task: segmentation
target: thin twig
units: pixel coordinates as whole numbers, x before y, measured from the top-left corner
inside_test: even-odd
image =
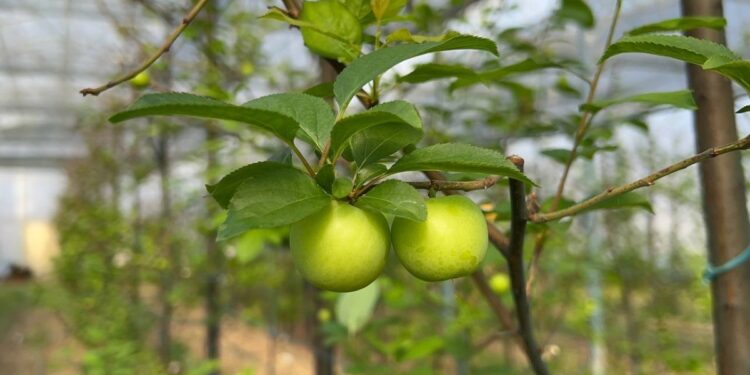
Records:
[[[440,180],[420,181],[406,182],[417,189],[421,189],[443,191],[447,190],[460,191],[466,191],[483,190],[493,186],[499,181],[500,177],[496,176],[490,176],[481,180],[467,181],[452,181]]]
[[[510,178],[511,222],[511,233],[508,262],[511,283],[518,321],[519,331],[524,342],[525,352],[534,371],[538,375],[546,375],[550,373],[541,357],[541,353],[533,334],[531,311],[528,296],[526,292],[525,271],[523,256],[524,242],[528,214],[526,206],[524,182]],[[517,156],[507,158],[523,171],[523,159]]]
[[[560,182],[559,182],[553,206],[558,206],[561,199],[570,169],[577,155],[577,150],[583,139],[593,116],[593,112],[585,111],[581,117],[576,133],[573,147],[571,150],[571,154],[566,163]],[[600,61],[597,66],[585,103],[590,104],[593,102],[603,70],[605,65],[605,61]],[[611,45],[620,13],[622,0],[618,0],[616,3],[615,11],[608,33],[604,48],[606,50]]]
[[[564,190],[571,167],[577,156],[577,151],[593,118],[593,113],[587,111],[583,113],[579,122],[570,155],[567,160],[551,206],[551,210],[556,210],[561,202]],[[535,240],[534,252],[529,267],[529,276],[526,288],[529,294],[538,269],[538,261],[545,245],[548,234],[548,230],[546,229],[538,234]],[[593,102],[603,70],[605,65],[605,61],[600,61],[592,79],[585,103],[590,104]],[[607,36],[604,48],[604,51],[611,45],[619,18],[621,10],[622,0],[617,0],[613,17]]]
[[[120,78],[110,81],[103,85],[95,88],[85,88],[79,91],[83,96],[90,95],[96,96],[107,90],[133,78],[138,74],[144,71],[149,67],[165,53],[168,52],[174,42],[193,20],[209,0],[199,0],[186,16],[182,20],[180,24],[170,35],[160,49],[151,56],[138,67]]]
[[[296,19],[299,17],[301,11],[299,3],[295,0],[282,0],[289,16]]]
[[[315,176],[315,172],[314,170],[304,156],[299,149],[293,142],[289,142],[288,144],[290,148],[302,163],[310,176],[313,177]]]
[[[720,147],[708,149],[700,153],[671,165],[643,178],[621,186],[607,189],[599,194],[585,201],[565,209],[560,210],[547,213],[539,213],[531,216],[530,220],[537,223],[541,223],[566,217],[575,215],[586,210],[603,201],[634,190],[639,188],[652,186],[657,180],[705,160],[723,154],[735,151],[750,149],[750,135],[733,143]]]

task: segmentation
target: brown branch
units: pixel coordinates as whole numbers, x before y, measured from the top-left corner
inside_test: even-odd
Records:
[[[750,149],[750,135],[733,143],[720,147],[711,148],[693,156],[673,164],[641,179],[632,182],[615,188],[609,188],[597,195],[583,202],[562,210],[546,213],[535,214],[530,218],[532,222],[541,223],[575,215],[603,201],[634,190],[639,188],[652,186],[657,180],[705,160],[730,152]]]
[[[282,0],[289,16],[296,19],[299,17],[301,11],[299,3],[295,0]]]
[[[456,181],[438,180],[420,181],[406,182],[417,189],[421,189],[443,191],[447,190],[454,191],[465,191],[484,190],[494,185],[499,181],[500,177],[496,176],[490,176],[481,180],[467,181]]]
[[[85,88],[79,91],[83,96],[90,95],[96,96],[103,92],[124,82],[128,81],[133,78],[138,74],[144,71],[149,67],[165,53],[168,52],[174,42],[193,20],[209,0],[199,0],[190,11],[182,20],[180,24],[170,35],[160,49],[151,56],[137,68],[117,79],[110,81],[103,85],[95,88]]]
[[[541,357],[541,353],[533,334],[531,311],[527,293],[524,272],[525,270],[523,256],[525,234],[528,215],[526,205],[524,184],[521,180],[510,179],[511,221],[511,232],[508,261],[509,272],[518,321],[519,332],[524,342],[525,353],[536,375],[546,375],[550,373]],[[522,171],[524,160],[517,156],[511,156],[507,158],[512,162]]]

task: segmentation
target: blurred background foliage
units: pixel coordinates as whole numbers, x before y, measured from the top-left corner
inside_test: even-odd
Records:
[[[276,22],[257,19],[272,2],[216,1],[186,31],[176,49],[150,69],[150,85],[123,87],[107,99],[107,109],[79,116],[77,128],[87,155],[66,165],[67,184],[55,217],[61,252],[54,260],[54,276],[31,282],[7,282],[0,287],[0,365],[13,373],[154,374],[312,374],[313,357],[324,349],[307,344],[319,335],[341,374],[528,374],[528,367],[510,332],[504,331],[469,278],[430,284],[412,278],[391,255],[386,272],[375,285],[353,295],[311,292],[291,264],[286,229],[253,230],[227,244],[211,244],[222,215],[207,199],[202,184],[250,162],[283,155],[284,150],[263,136],[235,124],[214,124],[182,119],[148,121],[115,127],[105,117],[145,91],[190,91],[236,103],[274,92],[303,90],[321,81],[321,64],[303,48],[297,31]],[[607,374],[708,374],[714,371],[709,293],[699,276],[706,263],[694,172],[674,175],[648,191],[629,209],[594,211],[576,220],[545,225],[552,232],[532,290],[535,329],[553,374],[599,373],[603,365]],[[528,26],[513,28],[496,21],[499,13],[517,11],[517,3],[488,1],[412,1],[401,19],[386,28],[390,31],[407,26],[414,34],[437,35],[449,29],[479,33],[497,41],[502,58],[494,61],[478,54],[444,54],[420,60],[419,64],[460,64],[475,72],[495,72],[479,81],[466,74],[418,85],[413,63],[385,79],[384,101],[403,97],[417,104],[427,128],[426,144],[456,139],[527,156],[527,172],[541,184],[540,198],[550,198],[578,122],[578,108],[597,53],[576,54],[581,33],[602,22],[583,1],[563,0],[556,11]],[[577,200],[675,160],[673,151],[656,145],[661,134],[648,124],[656,116],[678,112],[628,105],[598,116],[585,140],[570,185],[570,200]],[[141,0],[132,2],[150,22],[168,30],[185,14],[185,2]],[[153,30],[109,16],[133,52],[129,65],[155,50]],[[504,186],[470,194],[500,226],[507,229],[509,208]],[[491,251],[481,269],[506,307],[513,301],[502,281],[506,266],[497,252]],[[219,326],[219,358],[205,355],[210,342],[203,327]],[[541,232],[542,225],[531,225],[529,237]],[[618,93],[617,82],[609,84],[608,94]],[[608,9],[608,1],[594,7]]]

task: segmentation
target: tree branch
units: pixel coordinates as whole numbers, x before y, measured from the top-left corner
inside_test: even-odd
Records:
[[[301,11],[299,3],[295,0],[282,0],[287,11],[289,16],[296,19],[299,17]]]
[[[406,182],[417,189],[421,189],[443,191],[449,190],[452,191],[465,191],[484,190],[494,185],[499,181],[500,177],[496,176],[490,176],[481,180],[467,181],[456,181],[438,180],[420,181]]]
[[[541,357],[541,352],[534,338],[530,306],[527,293],[524,272],[525,270],[523,256],[525,234],[528,215],[526,205],[524,184],[521,180],[510,179],[511,221],[511,234],[508,259],[509,272],[518,321],[519,331],[524,343],[525,352],[534,371],[538,375],[546,375],[550,373]],[[513,162],[522,172],[524,160],[517,156],[511,156],[507,159]]]
[[[179,36],[193,20],[209,0],[199,0],[190,11],[182,20],[180,24],[170,35],[158,51],[151,56],[137,68],[117,79],[110,81],[103,85],[95,88],[85,88],[79,91],[83,96],[90,95],[96,96],[107,90],[133,78],[138,74],[144,71],[169,50],[172,45]]]
[[[708,149],[700,153],[671,165],[643,178],[630,183],[613,188],[610,188],[595,196],[585,201],[565,209],[546,213],[533,214],[529,220],[537,223],[541,223],[566,217],[575,215],[603,201],[634,190],[639,188],[651,186],[658,180],[666,176],[686,168],[692,165],[719,155],[735,151],[750,149],[750,134],[748,136],[728,145]]]

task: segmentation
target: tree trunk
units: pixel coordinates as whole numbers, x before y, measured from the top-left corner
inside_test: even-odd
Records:
[[[621,282],[620,291],[620,298],[621,310],[624,318],[625,334],[627,341],[627,346],[629,374],[633,375],[637,375],[641,374],[641,361],[640,328],[637,320],[637,316],[633,304],[633,299],[629,276],[625,276]]]
[[[157,137],[155,150],[160,181],[161,198],[160,229],[160,241],[163,253],[168,263],[167,268],[161,271],[159,296],[160,312],[158,323],[158,353],[163,364],[166,368],[171,361],[171,324],[174,307],[170,299],[174,284],[174,276],[178,269],[176,250],[173,243],[171,230],[172,220],[170,186],[169,180],[170,176],[169,149],[168,135],[164,134],[167,130],[162,130],[162,134]]]
[[[740,153],[729,153],[701,163],[700,169],[705,222],[707,230],[709,257],[711,264],[720,265],[734,257],[750,243],[750,224],[746,207],[745,186]],[[750,374],[750,294],[750,263],[746,263],[718,277],[711,284],[712,295],[716,360],[719,375]],[[695,66],[688,66],[688,78],[690,87],[694,90],[699,109],[695,115],[696,144],[699,152],[712,147],[736,141],[738,137],[735,120],[733,92],[729,81],[716,73],[704,71]],[[681,0],[683,16],[723,16],[722,0]],[[688,33],[692,36],[726,44],[724,30],[699,29]]]
[[[205,289],[205,307],[206,321],[205,326],[206,334],[205,339],[206,355],[209,360],[217,361],[217,369],[210,374],[219,375],[218,363],[220,346],[221,303],[220,280],[223,269],[224,260],[222,250],[216,240],[216,230],[212,229],[205,232],[205,238],[207,271]],[[214,130],[206,130],[207,158],[207,175],[213,174],[217,164],[217,155],[215,143],[219,137]],[[207,198],[206,203],[206,220],[210,223],[217,210],[216,203]]]
[[[323,301],[319,298],[319,290],[305,281],[304,290],[304,296],[306,303],[304,307],[306,312],[305,320],[309,330],[311,347],[313,351],[315,362],[315,375],[334,375],[334,359],[335,354],[333,346],[325,344],[321,324],[317,317],[317,312],[324,306]]]

